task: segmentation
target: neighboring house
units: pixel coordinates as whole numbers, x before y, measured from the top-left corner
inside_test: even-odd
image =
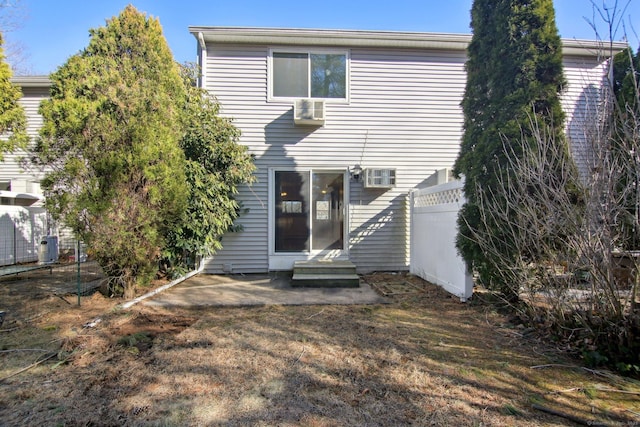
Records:
[[[4,161],[0,163],[0,266],[37,261],[42,239],[49,233],[49,225],[47,221],[47,215],[43,207],[43,198],[40,187],[41,174],[26,171],[23,164],[23,159],[28,154],[22,150],[12,153],[4,153]],[[24,107],[27,118],[27,131],[30,137],[35,137],[42,123],[38,110],[41,101],[49,96],[50,83],[47,77],[30,76],[28,77],[17,77],[11,80],[21,87],[23,95],[19,102]]]
[[[4,153],[4,162],[0,162],[0,205],[30,205],[36,203],[41,199],[42,193],[40,187],[40,182],[42,178],[42,174],[35,171],[26,170],[23,163],[29,153],[20,150],[13,153]],[[20,86],[23,94],[20,103],[24,108],[27,119],[27,132],[31,139],[35,138],[42,123],[42,118],[38,113],[40,102],[48,97],[51,83],[47,76],[20,76],[12,79],[13,83]]]
[[[406,204],[409,190],[434,183],[433,173],[452,166],[458,154],[462,133],[463,114],[460,106],[466,84],[465,61],[470,35],[394,32],[293,29],[189,27],[198,42],[202,86],[219,100],[223,116],[231,117],[242,133],[240,140],[256,158],[258,182],[242,189],[238,197],[248,211],[238,220],[244,231],[223,236],[223,249],[205,263],[205,272],[265,272],[269,270],[291,270],[295,260],[332,258],[351,260],[361,273],[379,270],[408,270],[410,221]],[[581,104],[601,87],[607,70],[602,44],[594,41],[563,40],[565,72],[569,84],[563,99],[574,154],[578,160],[585,155],[585,143],[580,133],[588,108]],[[627,44],[616,43],[616,51]]]

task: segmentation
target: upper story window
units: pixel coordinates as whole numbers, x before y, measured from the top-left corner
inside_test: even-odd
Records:
[[[309,98],[332,99],[347,99],[347,54],[343,52],[307,52],[278,50],[272,52],[272,81],[271,94],[273,98]]]

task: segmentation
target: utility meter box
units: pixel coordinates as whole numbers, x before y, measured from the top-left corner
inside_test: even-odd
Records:
[[[58,236],[46,236],[41,239],[38,255],[38,262],[41,264],[53,263],[58,261]]]

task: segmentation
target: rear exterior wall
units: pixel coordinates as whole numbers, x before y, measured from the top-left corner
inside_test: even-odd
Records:
[[[292,103],[268,101],[268,46],[221,45],[208,47],[205,68],[204,86],[221,102],[223,116],[231,117],[242,132],[240,140],[256,157],[258,183],[242,189],[239,198],[248,212],[239,219],[244,231],[223,236],[223,249],[206,263],[206,272],[219,273],[225,264],[233,264],[233,272],[263,272],[268,270],[268,169],[276,167],[319,168],[346,169],[358,164],[364,167],[395,168],[397,172],[397,186],[388,190],[363,189],[361,182],[349,182],[349,256],[361,272],[376,270],[407,270],[409,263],[409,224],[407,200],[408,191],[419,185],[436,170],[451,166],[457,156],[462,124],[461,102],[465,83],[465,52],[375,49],[350,49],[349,101],[326,103],[326,124],[320,128],[295,126],[293,122]]]

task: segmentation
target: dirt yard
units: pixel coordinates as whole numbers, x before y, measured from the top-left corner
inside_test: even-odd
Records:
[[[490,305],[477,298],[465,304],[416,277],[384,273],[363,278],[393,299],[392,304],[369,306],[278,306],[197,310],[149,308],[139,304],[126,311],[115,308],[122,301],[104,298],[98,293],[82,298],[79,308],[76,296],[62,295],[45,286],[31,286],[20,280],[0,281],[0,309],[7,312],[0,330],[0,426],[182,426],[186,425],[269,426],[561,426],[582,424],[621,426],[640,425],[640,383],[605,372],[587,369],[555,348],[541,343],[531,331],[512,325]]]

